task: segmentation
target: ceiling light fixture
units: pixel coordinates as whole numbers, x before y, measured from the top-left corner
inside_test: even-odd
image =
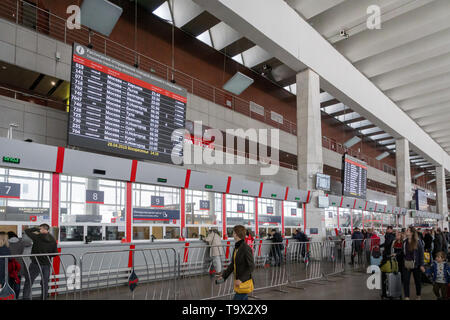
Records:
[[[227,81],[223,87],[223,89],[228,91],[237,95],[239,95],[251,85],[254,81],[253,79],[245,75],[240,72],[237,72],[232,78]]]
[[[344,143],[344,147],[349,148],[356,144],[357,143],[361,141],[361,138],[360,138],[356,136],[355,136],[349,140],[348,141]]]
[[[391,154],[389,152],[385,152],[381,154],[376,157],[376,160],[381,160],[385,158]]]
[[[415,179],[416,179],[426,174],[423,172],[421,172],[412,177]]]

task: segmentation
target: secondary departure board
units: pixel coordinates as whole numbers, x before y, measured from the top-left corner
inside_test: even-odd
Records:
[[[342,193],[344,196],[348,196],[366,199],[367,181],[367,167],[366,163],[360,160],[346,154],[343,156],[342,167]]]
[[[187,99],[187,91],[179,86],[99,53],[79,44],[74,44],[73,49],[68,137],[68,145],[123,155],[128,157],[152,160],[167,163],[172,163],[171,153],[182,156],[182,149],[183,133],[181,129],[185,129],[185,118]]]

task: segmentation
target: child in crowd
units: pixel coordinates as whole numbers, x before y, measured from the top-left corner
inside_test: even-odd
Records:
[[[428,274],[432,274],[433,280],[433,291],[436,296],[438,300],[447,300],[447,287],[450,282],[450,268],[447,262],[445,261],[446,257],[445,253],[441,251],[436,254],[436,258],[433,262],[432,267],[427,272]]]

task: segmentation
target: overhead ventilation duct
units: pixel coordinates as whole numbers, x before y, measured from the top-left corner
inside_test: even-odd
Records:
[[[356,144],[357,143],[361,141],[361,138],[360,138],[356,136],[355,136],[349,140],[348,141],[344,143],[344,147],[349,148]]]
[[[237,72],[231,79],[227,81],[223,87],[223,89],[228,91],[237,95],[239,95],[251,85],[254,81],[253,79],[239,72]]]

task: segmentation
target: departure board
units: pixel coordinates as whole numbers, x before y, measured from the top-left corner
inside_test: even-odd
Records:
[[[79,44],[74,44],[71,75],[70,109],[69,114],[68,137],[68,145],[123,155],[128,157],[151,160],[167,163],[172,163],[172,150],[177,156],[182,156],[183,133],[181,129],[185,129],[185,118],[187,99],[187,91],[180,86],[106,56]]]
[[[342,167],[342,193],[344,196],[348,196],[366,199],[367,181],[367,167],[366,163],[360,160],[346,154],[343,156]]]

